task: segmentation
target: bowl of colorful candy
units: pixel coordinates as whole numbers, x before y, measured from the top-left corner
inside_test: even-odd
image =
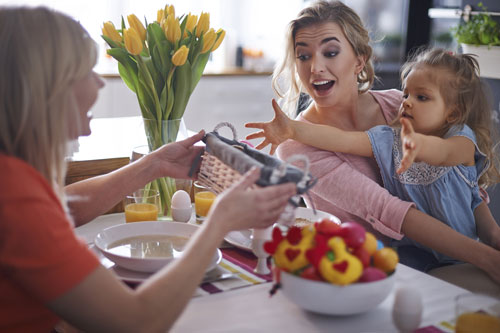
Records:
[[[354,222],[346,222],[339,225],[327,219],[323,220],[312,225],[303,227],[290,227],[286,233],[276,227],[273,231],[273,236],[272,240],[264,244],[264,249],[272,256],[275,268],[275,286],[279,286],[284,295],[303,309],[318,313],[333,315],[349,315],[368,311],[376,307],[387,298],[393,288],[395,280],[395,271],[398,260],[397,254],[392,248],[386,247],[372,234],[368,232],[360,225]]]

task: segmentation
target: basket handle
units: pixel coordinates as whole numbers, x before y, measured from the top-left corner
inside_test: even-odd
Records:
[[[292,156],[288,159],[276,169],[274,169],[271,175],[270,180],[271,183],[277,183],[279,179],[285,175],[287,166],[293,163],[293,162],[300,161],[304,162],[304,171],[303,178],[297,183],[297,187],[305,187],[309,177],[308,175],[309,173],[310,162],[307,156],[301,154],[297,154]]]
[[[219,134],[218,131],[219,129],[225,126],[230,128],[232,132],[234,141],[238,141],[237,137],[237,133],[235,128],[231,123],[227,122],[222,122],[215,126],[215,127],[213,131],[218,134]]]

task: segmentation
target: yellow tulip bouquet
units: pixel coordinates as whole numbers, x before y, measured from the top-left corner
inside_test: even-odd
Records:
[[[128,29],[122,16],[121,29],[117,30],[112,22],[104,22],[102,30],[102,37],[110,47],[106,52],[118,61],[119,74],[128,87],[136,94],[144,121],[146,134],[150,151],[158,148],[164,144],[175,141],[180,123],[190,96],[200,79],[211,53],[219,47],[225,36],[225,31],[221,29],[217,31],[210,27],[210,14],[202,12],[200,16],[189,14],[176,17],[174,5],[168,5],[157,11],[157,21],[143,24],[134,14],[127,15]],[[161,178],[148,186],[159,189],[162,200],[161,212],[169,209],[171,197],[176,190],[174,180],[167,178]]]

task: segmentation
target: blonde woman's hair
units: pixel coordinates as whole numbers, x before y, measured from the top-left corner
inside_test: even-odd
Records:
[[[338,1],[318,1],[301,11],[296,19],[290,22],[287,29],[286,38],[285,56],[275,69],[272,82],[273,88],[276,94],[284,100],[283,108],[291,117],[295,114],[299,98],[301,92],[305,92],[296,71],[295,62],[295,36],[298,30],[307,27],[319,24],[328,23],[335,23],[339,25],[353,49],[356,56],[362,56],[365,60],[365,66],[359,74],[357,78],[358,86],[358,93],[361,94],[367,91],[372,87],[375,76],[373,66],[371,59],[372,53],[372,49],[370,45],[370,37],[359,16],[349,7]],[[288,86],[284,89],[280,88],[284,80]]]
[[[64,187],[66,146],[68,140],[67,123],[68,118],[77,120],[78,108],[71,88],[74,81],[85,77],[95,64],[97,55],[95,44],[81,25],[68,16],[43,7],[32,8],[26,7],[0,7],[0,152],[24,160],[41,173],[52,186],[64,204],[63,185]]]
[[[494,152],[493,142],[492,138],[494,129],[492,125],[492,109],[486,92],[486,88],[479,75],[479,66],[474,54],[455,54],[447,50],[435,48],[437,49],[419,50],[401,69],[401,81],[404,87],[406,79],[413,69],[425,67],[435,69],[432,79],[437,82],[445,103],[452,108],[445,131],[454,125],[468,125],[475,133],[479,149],[486,154],[491,163],[488,168],[479,179],[479,184],[485,188],[500,181],[500,174],[498,170],[498,158]]]

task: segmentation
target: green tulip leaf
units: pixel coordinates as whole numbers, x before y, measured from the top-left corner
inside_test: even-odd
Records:
[[[191,89],[190,91],[191,84],[192,72],[190,63],[187,61],[183,66],[177,67],[176,71],[174,75],[174,82],[173,86],[175,90],[174,93],[174,100],[175,102],[169,119],[176,119],[181,118],[183,114],[191,94]]]
[[[194,89],[201,78],[202,75],[208,61],[209,60],[210,52],[207,52],[204,54],[199,55],[196,61],[193,65],[192,76],[191,74],[190,91],[190,95],[194,90]]]

